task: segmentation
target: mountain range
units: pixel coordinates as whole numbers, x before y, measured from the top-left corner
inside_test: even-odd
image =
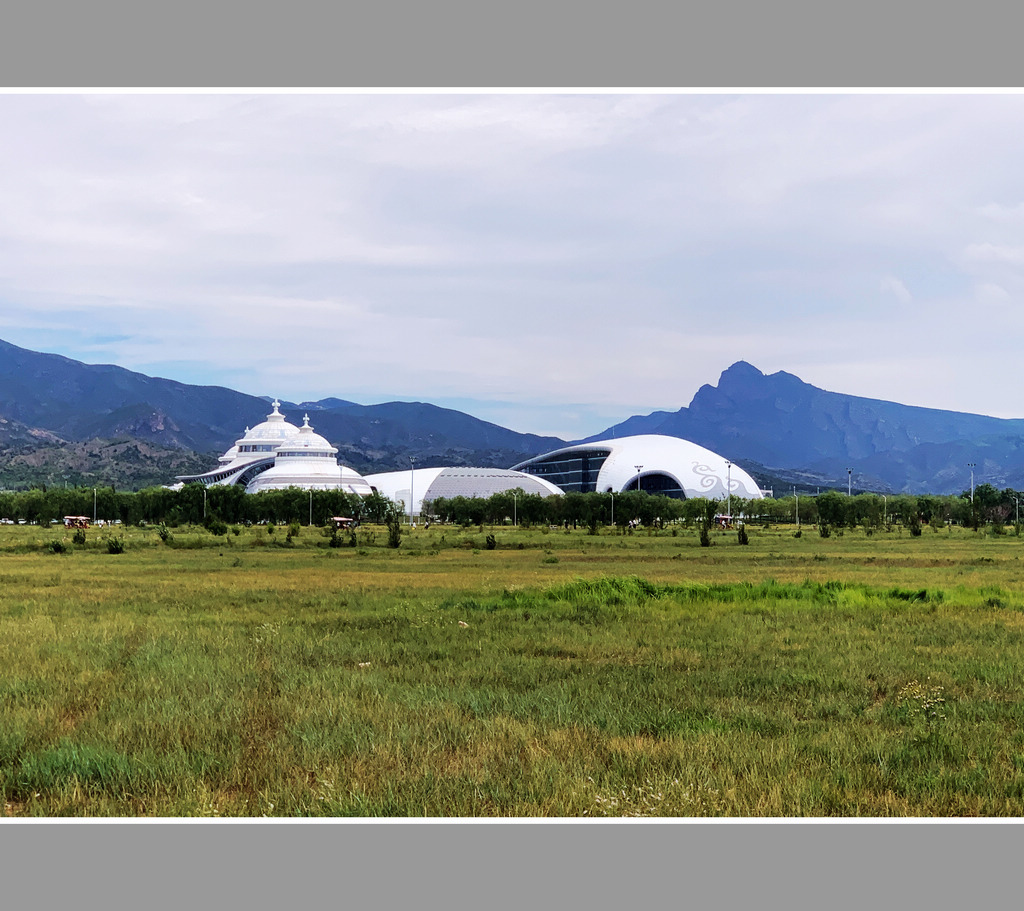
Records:
[[[825,391],[783,371],[767,375],[742,360],[723,371],[717,385],[702,385],[689,405],[676,411],[633,416],[586,439],[590,440],[641,433],[658,433],[690,439],[735,461],[778,495],[829,488],[920,493],[957,493],[969,487],[973,462],[976,482],[1024,489],[1024,421],[924,408]],[[129,489],[170,482],[175,475],[205,470],[251,426],[265,419],[271,400],[216,386],[198,386],[152,377],[111,365],[88,365],[62,356],[31,351],[0,340],[0,486],[107,484]],[[307,412],[315,429],[339,448],[339,460],[364,474],[408,467],[413,456],[418,465],[467,465],[505,467],[568,443],[562,439],[518,433],[460,412],[417,401],[364,405],[333,397],[311,402],[282,403],[281,410],[295,423]]]

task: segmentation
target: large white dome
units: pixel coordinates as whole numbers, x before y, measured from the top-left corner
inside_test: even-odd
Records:
[[[247,493],[256,493],[262,490],[276,490],[294,487],[305,489],[342,490],[346,492],[367,496],[373,493],[371,487],[359,473],[346,466],[339,465],[335,457],[337,450],[322,436],[314,432],[306,414],[302,427],[279,443],[275,449],[273,466],[252,478],[246,486]]]
[[[514,466],[518,470],[545,478],[566,491],[618,492],[636,488],[680,498],[704,497],[711,499],[723,499],[730,495],[753,499],[763,497],[760,487],[748,473],[720,455],[689,441],[663,435],[647,434],[579,444],[550,452]]]
[[[247,428],[243,437],[236,441],[235,447],[239,456],[243,457],[255,453],[267,453],[276,451],[280,444],[297,436],[300,431],[298,427],[286,421],[283,415],[279,412],[280,402],[276,400],[272,404],[273,410],[266,420],[252,428]]]
[[[497,493],[521,489],[526,493],[543,496],[560,495],[563,491],[543,479],[507,469],[467,467],[434,467],[366,475],[367,482],[383,496],[394,501],[403,503],[406,514],[410,514],[410,503],[416,515],[421,514],[423,502],[443,497],[487,498]]]

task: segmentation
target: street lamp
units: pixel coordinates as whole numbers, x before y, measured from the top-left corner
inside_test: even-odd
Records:
[[[852,468],[848,468],[848,496],[852,496]]]
[[[640,473],[644,465],[639,464],[634,466],[636,469],[638,474],[637,479],[637,488],[638,492],[641,490]]]
[[[312,525],[312,512],[313,490],[314,489],[310,488],[309,493],[309,527],[313,526]]]
[[[614,491],[610,490],[609,489],[609,493],[611,497],[611,524],[613,528],[615,524],[614,521]]]
[[[513,501],[514,505],[514,527],[518,526],[517,525],[517,494],[514,492],[512,492]]]
[[[731,462],[727,460],[726,462],[727,470],[727,514],[728,518],[727,521],[731,522]]]
[[[794,493],[796,504],[795,508],[796,516],[796,522],[798,531],[800,527],[799,502],[799,498],[798,493],[794,486]]]
[[[410,456],[410,462],[411,466],[410,473],[410,526],[413,522],[414,508],[414,477],[415,457]]]
[[[97,515],[97,492],[94,486],[94,501],[93,520],[93,524],[96,525]]]
[[[883,498],[883,525],[887,525],[887,496],[882,494]]]
[[[976,467],[976,463],[967,463],[967,465],[971,470],[971,502],[973,506],[974,500],[974,468]]]

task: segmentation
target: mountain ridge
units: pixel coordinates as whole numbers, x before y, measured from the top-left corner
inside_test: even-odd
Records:
[[[631,416],[586,440],[656,432],[691,440],[743,465],[765,487],[869,489],[881,492],[956,493],[967,488],[973,462],[977,481],[1024,489],[1024,421],[907,405],[823,390],[784,370],[768,375],[741,359],[722,372],[717,384],[703,384],[684,408]],[[138,373],[113,365],[88,365],[60,355],[34,352],[0,340],[0,485],[36,483],[98,483],[106,479],[134,487],[168,482],[200,465],[208,467],[250,427],[266,418],[271,400],[218,386],[200,386]],[[458,411],[423,402],[393,402],[366,406],[334,396],[281,407],[293,422],[309,411],[318,432],[338,447],[340,460],[364,474],[410,467],[412,457],[419,466],[464,465],[501,468],[576,441],[517,432]]]
[[[717,385],[702,384],[688,406],[675,411],[633,416],[595,437],[645,432],[684,437],[735,459],[754,461],[767,470],[803,470],[834,479],[847,479],[849,469],[860,476],[860,487],[907,492],[958,492],[969,484],[971,461],[983,466],[990,482],[1024,484],[1024,462],[1017,454],[1024,444],[1024,419],[1009,419],[909,405],[824,390],[783,371],[767,375],[743,360],[724,370]],[[942,490],[933,489],[936,480]]]

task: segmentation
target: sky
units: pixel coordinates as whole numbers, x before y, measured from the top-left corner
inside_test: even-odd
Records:
[[[677,410],[739,359],[767,373],[783,370],[831,391],[956,411],[1024,418],[1018,368],[1024,321],[1024,95],[1017,93],[650,92],[90,93],[12,92],[0,96],[0,338],[23,347],[174,379],[300,402],[333,396],[361,403],[424,400],[520,431],[577,440],[636,414]]]

